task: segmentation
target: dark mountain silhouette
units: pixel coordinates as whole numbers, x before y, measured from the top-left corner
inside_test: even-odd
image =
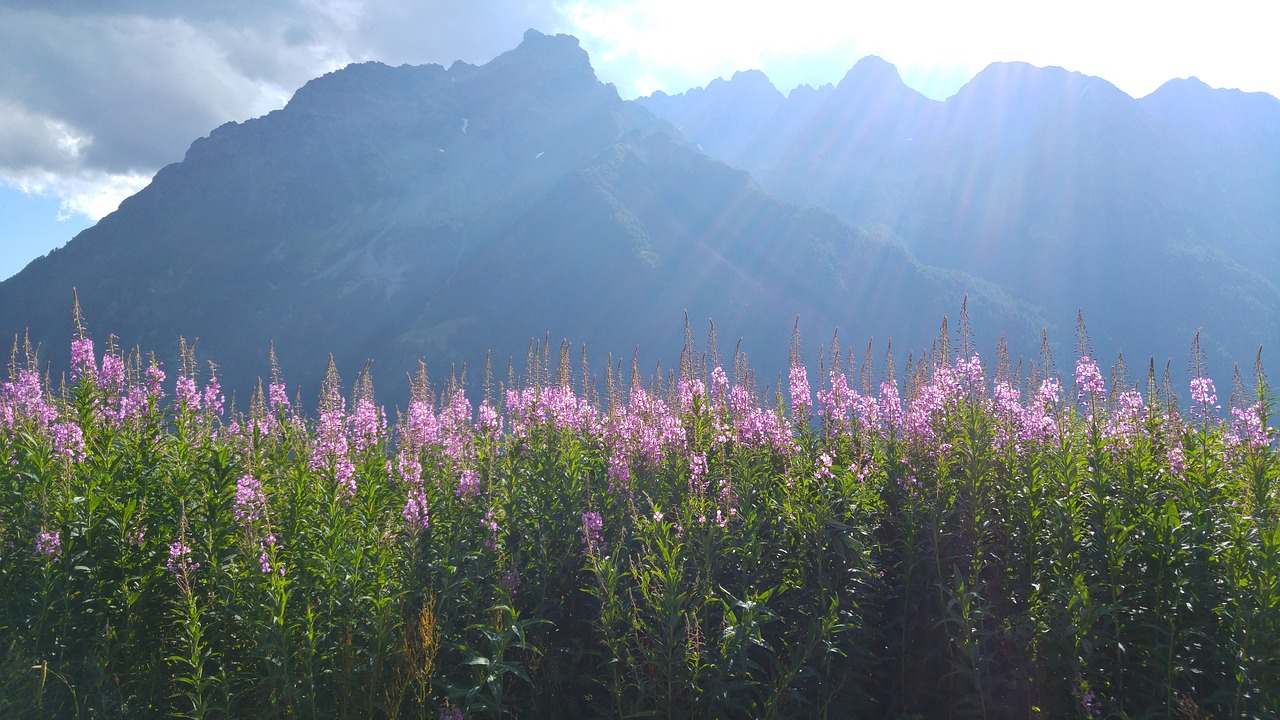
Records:
[[[709,134],[727,133],[734,117],[771,116],[773,125],[793,130],[771,139],[777,161],[762,164],[750,152],[703,143],[704,148],[727,163],[750,167],[765,189],[791,201],[825,207],[858,226],[881,226],[900,237],[922,262],[974,273],[1059,322],[1082,307],[1098,350],[1110,353],[1121,347],[1131,357],[1182,360],[1198,327],[1217,362],[1249,361],[1260,344],[1275,345],[1280,338],[1280,150],[1280,101],[1270,95],[1211,89],[1196,80],[1173,81],[1138,101],[1097,77],[1019,63],[994,63],[944,103],[926,99],[905,86],[892,66],[874,57],[859,62],[816,110],[761,102],[757,113],[737,102],[730,113],[719,113],[715,98],[743,97],[729,88],[684,94],[701,102],[655,96],[640,102],[677,127],[690,123],[690,116],[724,118]],[[751,78],[754,97],[765,97],[759,76]]]
[[[66,361],[72,288],[76,288],[96,340],[115,332],[121,345],[159,351],[171,366],[179,335],[199,339],[198,354],[218,362],[226,385],[244,392],[263,374],[272,342],[288,380],[314,394],[330,353],[349,380],[372,357],[378,382],[403,393],[403,377],[423,358],[437,380],[455,363],[469,363],[473,382],[490,348],[500,375],[507,357],[523,358],[531,338],[585,342],[597,367],[607,351],[629,356],[638,345],[647,369],[659,356],[671,367],[678,358],[686,309],[699,327],[714,317],[726,356],[739,336],[766,384],[782,370],[795,317],[810,336],[825,337],[835,328],[860,349],[870,335],[901,347],[925,348],[944,313],[955,314],[967,293],[973,324],[989,348],[1001,333],[1032,351],[1045,319],[978,278],[921,265],[891,235],[859,229],[826,210],[789,203],[768,194],[748,175],[685,146],[673,128],[598,81],[576,39],[529,32],[519,47],[480,67],[354,65],[310,82],[280,112],[218,128],[100,223],[0,285],[0,333],[29,333],[57,368]]]

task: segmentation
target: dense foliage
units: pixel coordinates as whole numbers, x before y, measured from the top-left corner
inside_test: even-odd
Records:
[[[332,372],[312,416],[303,413],[277,371],[241,413],[227,406],[214,369],[199,374],[190,350],[170,385],[165,368],[109,346],[100,356],[83,333],[73,343],[71,372],[60,383],[41,376],[31,352],[17,352],[0,394],[0,717],[625,717],[1264,717],[1280,713],[1280,503],[1269,391],[1259,367],[1251,390],[1238,379],[1225,412],[1198,361],[1192,369],[1189,412],[1179,412],[1168,375],[1132,384],[1120,362],[1107,382],[1082,343],[1068,387],[1047,354],[1026,368],[983,363],[967,344],[952,351],[945,330],[932,353],[901,368],[821,350],[814,393],[796,340],[787,391],[761,395],[741,357],[725,372],[716,350],[685,353],[677,370],[645,381],[633,365],[629,381],[611,364],[598,390],[588,368],[535,348],[524,376],[474,389],[475,407],[459,378],[435,393],[420,372],[392,428],[365,372],[347,396]]]

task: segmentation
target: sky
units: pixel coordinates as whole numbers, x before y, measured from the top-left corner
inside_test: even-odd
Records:
[[[189,144],[225,122],[247,120],[281,107],[308,80],[353,62],[375,60],[394,65],[463,61],[481,64],[518,44],[525,29],[578,36],[600,78],[628,99],[658,90],[680,92],[743,69],[762,69],[780,89],[837,82],[858,59],[874,53],[896,65],[905,82],[931,98],[945,99],[992,61],[1021,61],[1103,77],[1138,98],[1172,78],[1197,77],[1212,86],[1280,94],[1280,40],[1267,2],[1232,0],[1209,3],[1178,0],[967,0],[784,0],[272,0],[183,1],[179,0],[0,0],[0,281],[90,226],[148,183],[161,166],[181,160]]]

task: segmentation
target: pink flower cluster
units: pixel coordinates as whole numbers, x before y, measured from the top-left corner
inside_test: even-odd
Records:
[[[350,445],[347,434],[346,400],[336,388],[330,388],[321,404],[319,420],[316,428],[310,461],[312,468],[318,472],[327,473],[331,472],[343,496],[349,499],[356,494],[355,468],[350,456]]]
[[[1077,359],[1075,374],[1078,398],[1083,401],[1095,399],[1105,391],[1105,384],[1096,361],[1086,354]]]
[[[0,384],[0,427],[9,431],[21,424],[30,423],[40,430],[47,429],[58,416],[58,408],[45,397],[39,375],[33,370],[24,368],[18,370],[14,379]]]
[[[1056,379],[1048,378],[1041,382],[1032,400],[1025,406],[1021,403],[1019,390],[1007,381],[999,381],[993,390],[993,407],[998,421],[995,440],[997,448],[1018,451],[1028,447],[1038,446],[1057,435],[1059,424],[1054,412],[1061,399],[1062,387]]]

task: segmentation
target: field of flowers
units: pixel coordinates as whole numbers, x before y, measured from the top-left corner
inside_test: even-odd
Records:
[[[945,326],[932,352],[901,365],[841,351],[834,339],[806,366],[796,337],[789,376],[764,393],[742,359],[687,347],[678,367],[649,375],[611,363],[600,379],[563,347],[534,346],[523,374],[431,385],[421,370],[403,407],[378,406],[367,371],[346,390],[332,371],[314,408],[305,412],[276,367],[244,408],[230,408],[211,365],[201,370],[189,350],[172,370],[78,332],[68,373],[52,376],[19,346],[0,391],[0,717],[298,717],[349,718],[591,717],[1146,718],[1275,717],[1280,714],[1280,505],[1270,391],[1260,368],[1222,399],[1194,353],[1189,379],[1146,368],[1132,379],[1120,361],[1104,378],[1083,336],[1070,373],[1060,374],[1047,350],[1034,363],[982,362],[963,334],[952,346]]]

